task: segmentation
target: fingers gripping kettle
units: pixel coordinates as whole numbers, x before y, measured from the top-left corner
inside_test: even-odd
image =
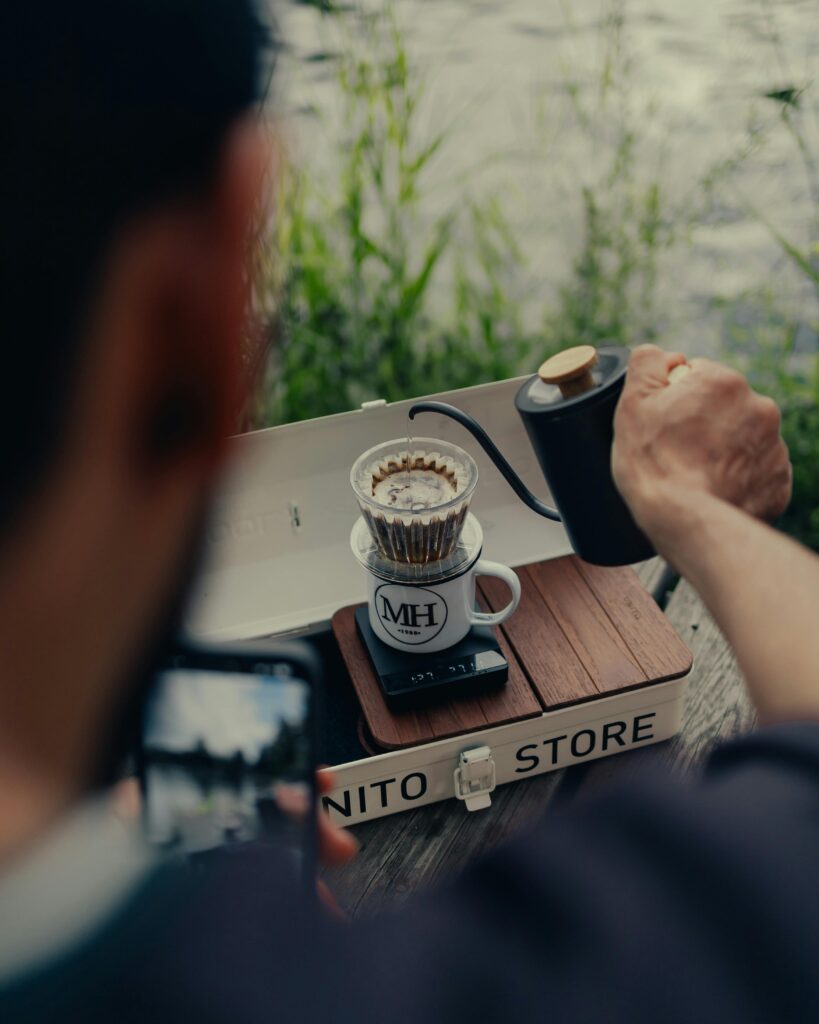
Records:
[[[578,346],[559,353],[543,363],[537,374],[528,379],[516,393],[515,404],[558,508],[548,506],[532,495],[481,426],[472,417],[453,406],[437,402],[419,402],[410,407],[409,418],[426,411],[443,414],[462,424],[475,438],[522,501],[535,512],[551,520],[563,522],[575,552],[586,561],[601,565],[622,565],[644,560],[655,553],[647,538],[638,527],[614,483],[611,468],[614,412],[625,382],[629,351],[621,347]]]

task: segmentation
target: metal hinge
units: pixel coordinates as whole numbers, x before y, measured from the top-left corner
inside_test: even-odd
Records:
[[[460,755],[459,764],[454,773],[455,797],[465,802],[467,810],[474,811],[485,809],[491,805],[491,794],[496,785],[496,769],[491,750],[487,745],[462,751]]]

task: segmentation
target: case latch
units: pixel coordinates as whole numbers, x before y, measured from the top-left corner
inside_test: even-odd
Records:
[[[491,805],[491,793],[496,787],[496,769],[491,750],[487,745],[462,751],[460,755],[459,764],[454,773],[455,796],[464,802],[468,811],[475,811],[485,809]]]

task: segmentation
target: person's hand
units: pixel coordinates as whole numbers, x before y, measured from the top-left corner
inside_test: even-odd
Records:
[[[754,392],[740,373],[708,359],[692,359],[689,372],[670,384],[669,371],[687,361],[680,353],[666,353],[655,346],[645,345],[634,350],[615,417],[612,465],[615,481],[638,523],[662,553],[673,545],[675,531],[684,528],[697,504],[711,497],[727,502],[758,518],[772,520],[782,513],[790,500],[792,475],[787,449],[780,435],[780,414],[775,402]]]
[[[331,822],[326,812],[320,806],[317,810],[318,820],[318,856],[321,867],[334,867],[344,865],[354,858],[359,848],[358,842],[352,834]],[[277,787],[275,797],[280,810],[297,820],[305,816],[307,809],[304,790],[284,785]],[[343,914],[330,890],[322,879],[318,879],[316,884],[319,895],[326,908],[336,915],[343,918]],[[318,771],[316,775],[318,797],[325,795],[333,790],[335,783],[332,773],[324,767]]]
[[[328,867],[339,866],[347,863],[354,858],[358,851],[359,845],[356,839],[349,831],[332,823],[326,812],[319,807],[318,812],[318,830],[319,858],[322,866]],[[319,798],[331,792],[335,786],[335,779],[331,771],[322,767],[317,774],[317,791]]]
[[[109,795],[109,811],[117,818],[124,822],[131,823],[138,821],[142,810],[142,798],[138,780],[134,775],[122,779],[113,786]]]
[[[326,867],[339,866],[347,863],[355,857],[359,849],[359,843],[350,832],[332,823],[326,812],[319,807],[318,833],[319,859],[322,866]],[[317,884],[319,895],[325,906],[333,913],[342,918],[345,916],[339,907],[331,891],[322,879],[318,879]],[[334,778],[330,772],[325,769],[317,774],[317,790],[319,797],[331,792],[335,784]]]

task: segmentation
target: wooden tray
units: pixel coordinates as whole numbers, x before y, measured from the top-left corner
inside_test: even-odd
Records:
[[[692,657],[631,568],[602,568],[585,563],[574,555],[532,564],[516,570],[523,588],[519,609],[495,632],[509,666],[509,681],[501,691],[438,705],[425,710],[398,714],[389,711],[354,620],[355,605],[339,610],[332,619],[332,628],[362,707],[364,717],[375,742],[384,749],[405,748],[538,715],[544,711],[588,701],[685,675],[691,669]],[[484,609],[498,610],[508,602],[508,592],[501,581],[488,577],[478,578],[478,600]]]

